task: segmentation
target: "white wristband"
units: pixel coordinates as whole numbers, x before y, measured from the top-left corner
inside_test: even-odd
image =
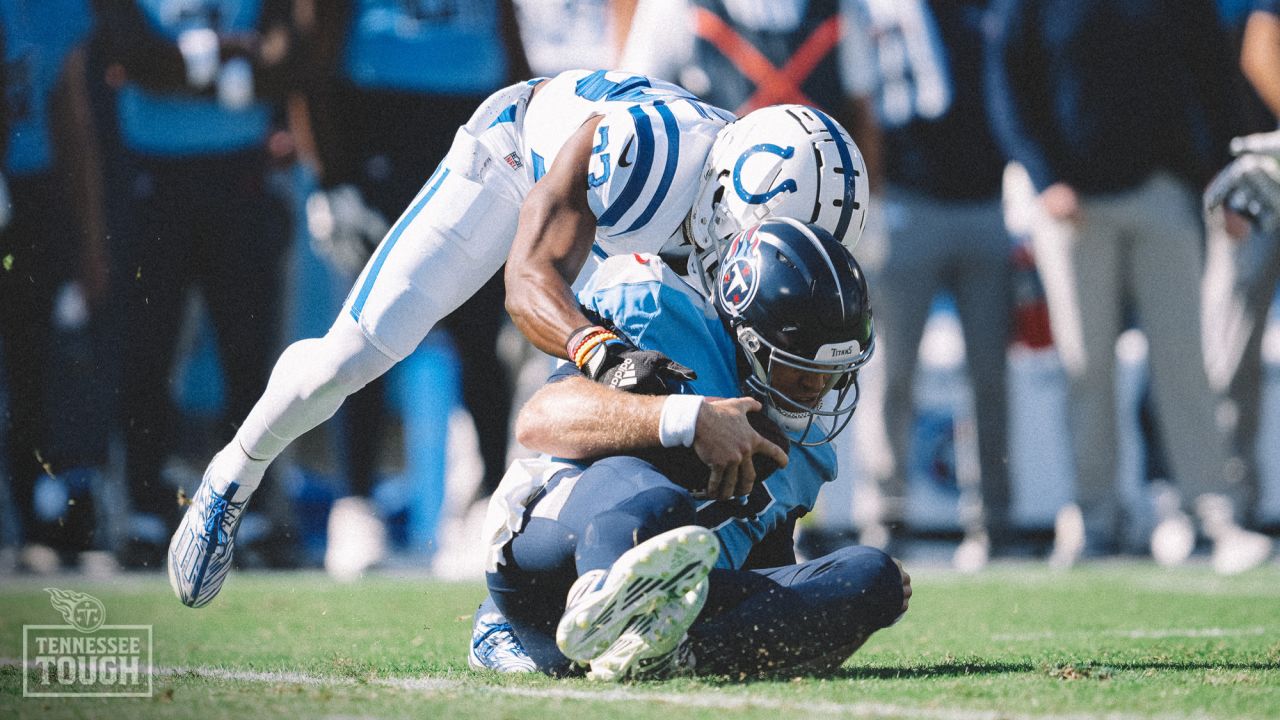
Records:
[[[210,28],[184,30],[178,37],[177,43],[184,60],[188,85],[197,90],[207,87],[214,79],[218,71],[219,63],[219,44],[217,34]]]
[[[694,441],[698,414],[704,397],[697,395],[669,395],[664,402],[660,416],[659,436],[662,447],[692,447]]]

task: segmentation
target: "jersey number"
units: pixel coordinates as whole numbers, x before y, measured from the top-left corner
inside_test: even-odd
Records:
[[[599,142],[592,149],[593,155],[599,155],[599,160],[603,170],[602,174],[598,176],[593,173],[589,174],[587,179],[589,187],[597,187],[605,183],[609,178],[611,172],[610,165],[610,154],[602,152],[608,147],[608,127],[603,125],[598,125],[597,130],[599,137]]]
[[[701,526],[714,529],[734,519],[753,519],[774,503],[775,499],[766,483],[757,483],[748,497],[746,503],[740,504],[734,501],[714,501],[705,503],[696,510],[696,523]]]

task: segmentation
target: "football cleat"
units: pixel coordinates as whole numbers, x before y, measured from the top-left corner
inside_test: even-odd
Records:
[[[210,477],[207,472],[172,538],[168,550],[167,567],[170,584],[174,592],[185,605],[196,608],[206,605],[217,595],[231,568],[235,535],[251,494],[243,491],[238,483],[231,482],[222,494],[214,491]]]
[[[511,625],[488,599],[477,610],[473,623],[473,631],[467,665],[476,670],[489,670],[505,673],[523,673],[536,671],[536,663],[527,653],[515,634]]]
[[[569,591],[565,612],[557,628],[556,643],[567,658],[584,663],[592,663],[593,676],[603,679],[620,679],[628,675],[633,664],[640,659],[658,656],[675,648],[702,609],[708,588],[707,577],[719,554],[719,544],[711,531],[697,526],[685,526],[657,535],[621,555],[609,570],[594,570],[582,575]]]
[[[635,623],[604,653],[591,662],[588,678],[599,681],[643,681],[660,680],[693,675],[695,660],[685,628],[695,619],[705,600],[705,581],[697,591],[694,599],[681,599],[664,604],[655,611],[656,621],[647,625],[642,622]],[[696,602],[697,610],[690,606]]]

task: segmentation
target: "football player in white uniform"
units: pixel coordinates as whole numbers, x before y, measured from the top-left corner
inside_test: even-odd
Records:
[[[294,343],[280,356],[264,394],[230,443],[213,458],[169,547],[169,582],[184,604],[199,608],[214,599],[230,569],[236,527],[267,466],[292,440],[331,416],[345,398],[409,354],[439,319],[455,308],[506,262],[507,308],[520,330],[542,351],[572,360],[593,379],[611,371],[636,349],[623,339],[602,334],[583,313],[569,287],[591,253],[659,252],[685,265],[693,284],[707,292],[725,242],[740,230],[774,214],[816,223],[852,247],[862,231],[868,194],[864,161],[846,132],[823,112],[799,105],[765,107],[736,121],[729,112],[707,105],[676,85],[628,73],[576,70],[494,92],[458,132],[449,153],[375,251],[326,336]],[[655,372],[678,372],[673,365],[654,364]]]

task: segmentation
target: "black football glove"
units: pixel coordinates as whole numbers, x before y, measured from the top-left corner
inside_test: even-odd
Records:
[[[592,350],[581,366],[581,371],[593,381],[632,393],[651,395],[669,394],[673,390],[668,384],[686,382],[696,379],[695,372],[659,352],[639,349],[625,340],[618,338],[601,343]]]

